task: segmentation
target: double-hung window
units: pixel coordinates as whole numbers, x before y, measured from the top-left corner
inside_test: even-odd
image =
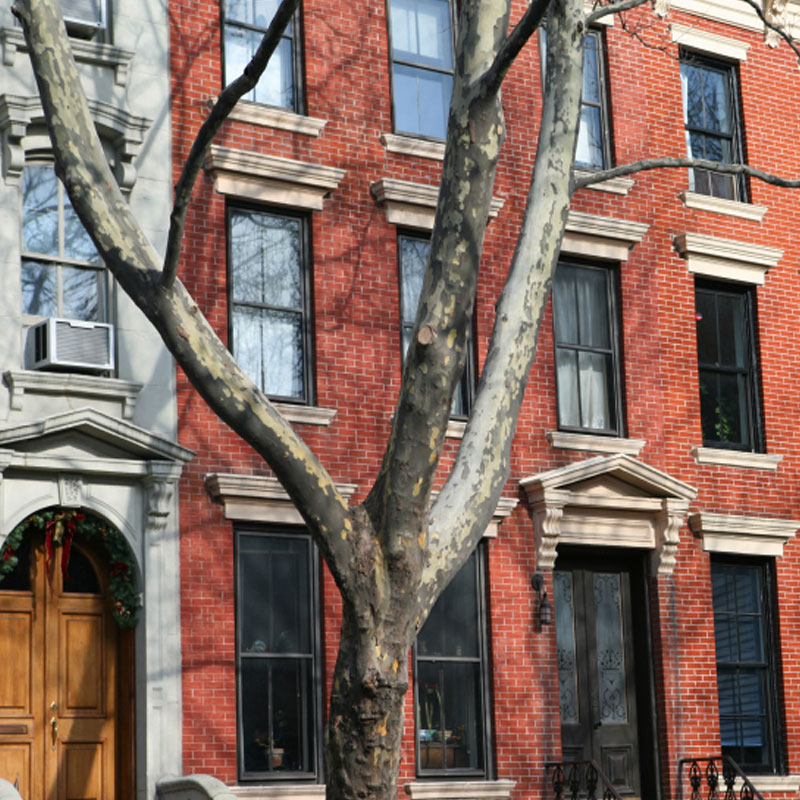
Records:
[[[239,772],[240,779],[318,777],[320,764],[319,621],[316,550],[309,536],[303,533],[239,530],[237,534],[237,641]]]
[[[772,577],[769,563],[738,560],[712,560],[711,566],[716,652],[720,728],[722,751],[750,772],[776,772],[780,767],[779,741],[780,719],[777,700],[779,693],[772,621],[773,608]]]
[[[582,168],[599,170],[608,168],[611,164],[611,148],[608,119],[606,78],[603,39],[601,31],[589,28],[584,36],[583,79],[581,101],[581,113],[575,159],[575,165]],[[542,65],[542,75],[545,76],[546,50],[546,29],[541,27],[539,40]]]
[[[68,33],[72,36],[88,39],[98,39],[102,40],[107,28],[107,0],[61,0],[61,10]]]
[[[454,62],[453,13],[449,0],[389,0],[392,80],[394,128],[396,132],[442,139],[446,137],[450,99],[452,93]]]
[[[743,163],[740,116],[735,65],[713,60],[684,50],[681,54],[681,82],[687,150],[689,157],[719,162],[723,164]],[[745,201],[746,188],[743,176],[726,175],[703,169],[692,169],[690,173],[690,188],[696,192],[729,200]]]
[[[411,235],[400,235],[398,240],[402,328],[402,350],[404,358],[408,349],[420,299],[430,246],[429,239]],[[467,352],[464,370],[461,380],[455,392],[451,411],[453,415],[460,416],[468,414],[471,406],[472,396],[474,362],[472,357],[471,336],[467,344]]]
[[[569,431],[621,435],[621,404],[619,354],[616,302],[615,272],[609,267],[561,263],[557,267],[553,293],[554,336],[559,429]]]
[[[304,217],[239,208],[229,208],[228,221],[230,296],[230,332],[234,356],[247,374],[264,392],[275,398],[298,402],[311,403],[310,334],[310,295],[306,222]]]
[[[256,51],[266,31],[280,4],[280,0],[223,0],[224,81],[226,85],[241,75]],[[302,100],[300,91],[299,20],[297,15],[288,25],[259,82],[244,98],[259,103],[275,106],[302,113]]]
[[[753,287],[734,284],[708,282],[697,280],[696,285],[696,304],[697,338],[700,407],[703,442],[705,446],[757,451],[762,448],[759,407],[759,387],[755,338],[755,300]]]
[[[415,694],[417,741],[417,768],[420,775],[451,774],[488,775],[489,734],[487,689],[487,664],[483,574],[483,548],[479,546],[439,598],[417,637],[415,649]]]
[[[108,279],[107,272],[90,238],[72,207],[68,197],[51,164],[31,164],[24,167],[22,179],[22,260],[21,269],[23,314],[42,317],[60,317],[89,322],[108,322]]]

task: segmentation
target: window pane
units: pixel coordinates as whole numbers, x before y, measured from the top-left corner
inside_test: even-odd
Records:
[[[313,713],[310,703],[313,696],[311,660],[307,659],[294,659],[242,658],[240,674],[242,748],[243,771],[255,773],[272,772],[309,772],[313,771],[312,752]]]
[[[565,571],[553,571],[555,616],[557,651],[557,663],[559,686],[559,701],[562,724],[579,723],[579,709],[576,658],[572,573]]]
[[[292,65],[292,39],[283,37],[254,89],[244,96],[247,100],[287,108],[294,108],[293,70]],[[226,25],[224,30],[225,64],[225,83],[229,84],[241,75],[257,49],[263,36],[263,32]]]
[[[597,573],[593,574],[593,587],[596,629],[598,690],[600,699],[600,717],[603,724],[626,723],[628,716],[626,697],[625,663],[622,632],[622,615],[619,573]]]
[[[585,352],[579,352],[578,356],[580,389],[581,411],[581,426],[590,429],[609,429],[615,427],[615,421],[611,412],[613,407],[610,402],[613,395],[612,389],[611,360],[610,355]]]
[[[33,166],[25,166],[23,173],[22,189],[23,195],[23,251],[54,256],[59,256],[58,239],[58,181],[51,165]]]
[[[415,319],[421,293],[430,245],[428,241],[404,236],[399,238],[402,319],[404,323],[413,325]]]
[[[736,296],[720,294],[718,298],[719,328],[719,363],[726,366],[741,367],[746,367],[745,324],[746,317],[745,304],[745,297],[741,295]]]
[[[590,168],[600,169],[604,168],[604,158],[600,107],[583,105],[581,109],[580,125],[575,160],[577,165]]]
[[[610,348],[610,329],[608,311],[607,280],[608,274],[605,270],[583,269],[578,272],[577,291],[580,344],[590,347],[601,348]]]
[[[447,117],[452,89],[452,76],[396,63],[393,71],[394,83],[395,129],[399,131],[444,139],[447,131]]]
[[[556,342],[563,344],[579,344],[577,289],[578,273],[574,268],[564,265],[558,265],[554,286],[554,322]]]
[[[57,282],[56,267],[52,264],[43,264],[26,260],[22,262],[22,311],[26,314],[53,317],[58,316]]]
[[[233,302],[247,302],[294,309],[302,309],[302,282],[300,232],[300,221],[296,219],[265,214],[234,211],[231,215],[231,247],[233,294]]]
[[[86,261],[97,261],[97,252],[92,241],[72,206],[67,195],[63,191],[64,215],[64,255],[68,258]]]
[[[391,27],[393,57],[415,62],[422,65],[444,69],[452,69],[452,39],[449,3],[445,0],[391,0]]]
[[[100,270],[62,266],[63,316],[68,318],[85,321],[101,321],[100,297],[104,281],[104,274]]]
[[[580,427],[581,422],[579,385],[578,378],[579,374],[578,367],[578,352],[560,348],[556,352],[556,363],[558,392],[559,422],[560,426]]]
[[[227,21],[235,21],[266,29],[277,11],[279,4],[279,0],[225,0],[224,7],[224,13]]]

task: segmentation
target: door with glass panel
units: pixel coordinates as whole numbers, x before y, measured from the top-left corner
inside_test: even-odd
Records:
[[[563,761],[596,761],[619,793],[625,797],[641,797],[641,790],[636,662],[634,647],[630,569],[621,566],[560,561],[554,575],[554,593]]]

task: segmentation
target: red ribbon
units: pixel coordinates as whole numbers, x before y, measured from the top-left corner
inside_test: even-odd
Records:
[[[56,525],[56,520],[52,520],[45,525],[46,537],[45,544],[46,548],[45,563],[47,579],[52,593],[53,591],[51,569],[53,550],[53,536]]]

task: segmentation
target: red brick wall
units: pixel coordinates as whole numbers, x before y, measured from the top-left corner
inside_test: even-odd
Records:
[[[640,460],[698,489],[692,511],[800,519],[797,494],[798,406],[797,304],[800,287],[795,216],[798,195],[752,181],[752,201],[769,207],[762,224],[684,208],[677,195],[688,187],[684,170],[640,173],[627,197],[583,189],[573,201],[577,210],[650,224],[649,231],[619,270],[627,435],[647,440]],[[379,464],[400,379],[400,339],[396,231],[369,193],[369,183],[386,176],[435,185],[438,162],[386,152],[378,135],[392,130],[385,8],[382,3],[304,0],[305,90],[309,115],[328,120],[318,138],[242,123],[227,122],[218,144],[344,168],[347,175],[311,220],[317,404],[338,412],[331,427],[297,425],[336,481],[356,484],[356,502],[365,496]],[[551,448],[543,434],[557,428],[550,311],[539,333],[539,351],[520,418],[506,494],[521,501],[488,548],[493,711],[496,775],[518,781],[515,797],[538,797],[543,790],[543,761],[560,757],[554,630],[535,626],[535,598],[528,582],[536,567],[532,520],[517,483],[521,478],[568,464],[586,455]],[[228,782],[236,781],[233,549],[232,528],[202,486],[207,472],[270,475],[261,460],[212,416],[178,372],[180,441],[198,453],[181,480],[181,585],[185,772],[209,772]],[[757,293],[765,438],[768,451],[784,457],[777,473],[695,464],[690,448],[701,444],[697,378],[693,277],[673,248],[672,237],[686,231],[751,241],[784,249],[784,255]],[[673,578],[651,579],[651,615],[662,780],[668,788],[680,757],[719,751],[709,557],[685,525]],[[669,44],[669,29],[647,11],[638,15],[647,49],[616,25],[606,30],[615,160],[620,164],[652,155],[684,155],[679,65]],[[532,41],[511,71],[504,90],[508,135],[494,190],[505,206],[489,226],[476,307],[476,344],[479,366],[485,355],[497,296],[513,251],[532,161],[540,104],[538,49]],[[800,109],[790,99],[799,95],[800,77],[785,47],[768,49],[757,34],[673,12],[671,19],[751,43],[739,75],[749,163],[784,174],[800,175]],[[174,178],[222,78],[216,3],[171,0]],[[205,173],[198,180],[183,247],[181,276],[224,341],[227,336],[224,202]],[[785,744],[790,772],[800,773],[800,617],[795,600],[800,576],[800,547],[791,540],[777,566]],[[324,671],[330,677],[336,654],[338,595],[326,570],[323,580]],[[409,697],[401,782],[414,780],[413,716]],[[458,444],[449,440],[443,460],[443,474]]]

